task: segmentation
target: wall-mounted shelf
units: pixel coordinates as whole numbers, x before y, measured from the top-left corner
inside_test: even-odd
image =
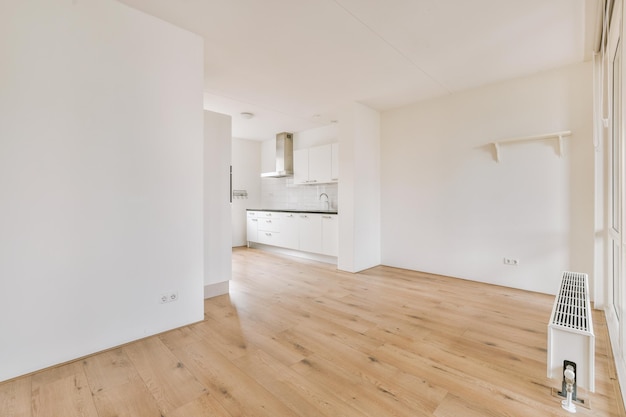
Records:
[[[573,133],[570,131],[560,131],[551,133],[532,136],[513,138],[506,139],[498,141],[492,142],[495,150],[496,161],[500,162],[501,158],[500,154],[501,146],[506,145],[520,143],[524,142],[539,141],[550,139],[558,139],[558,148],[559,156],[563,156],[563,138],[571,135]]]

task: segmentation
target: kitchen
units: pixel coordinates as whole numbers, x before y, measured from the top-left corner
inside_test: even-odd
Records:
[[[324,194],[328,195],[328,207],[341,212],[341,221],[337,221],[338,236],[336,254],[331,259],[320,253],[314,256],[306,251],[290,251],[291,255],[302,256],[336,264],[339,270],[350,272],[365,270],[381,263],[380,195],[381,151],[381,113],[361,103],[347,103],[339,107],[334,117],[325,124],[321,121],[307,128],[290,130],[290,125],[286,126],[284,132],[293,132],[293,147],[296,160],[300,151],[327,145],[335,146],[335,166],[341,169],[341,180],[323,185],[297,184],[298,178],[262,178],[260,173],[276,171],[276,139],[271,137],[282,131],[275,131],[265,137],[247,136],[255,140],[241,139],[241,128],[234,129],[231,149],[233,198],[231,207],[232,227],[231,243],[233,247],[247,245],[246,234],[246,209],[280,208],[314,210],[325,209],[326,202]],[[244,119],[246,123],[253,122],[262,130],[264,114],[255,115],[253,119]],[[233,124],[241,126],[242,120],[237,113],[232,116]]]
[[[338,133],[337,122],[330,125],[291,134],[286,132],[278,133],[275,138],[257,141],[233,138],[232,159],[232,247],[246,245],[332,263],[337,263],[338,239]]]

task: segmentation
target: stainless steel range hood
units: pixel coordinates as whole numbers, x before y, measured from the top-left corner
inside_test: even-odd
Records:
[[[283,132],[276,135],[276,170],[271,172],[262,173],[260,177],[269,177],[273,178],[288,177],[293,175],[293,133]]]

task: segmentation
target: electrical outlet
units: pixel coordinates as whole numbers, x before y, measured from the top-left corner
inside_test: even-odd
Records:
[[[518,259],[510,258],[506,258],[506,256],[503,260],[504,265],[517,266],[519,265],[519,261]]]
[[[175,290],[171,292],[162,294],[159,298],[159,303],[163,304],[176,301],[178,300],[178,294]]]

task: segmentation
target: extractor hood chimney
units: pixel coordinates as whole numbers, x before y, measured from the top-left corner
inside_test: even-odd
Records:
[[[272,172],[262,173],[260,177],[271,177],[276,178],[292,176],[293,174],[293,133],[283,132],[276,135],[276,170]]]

